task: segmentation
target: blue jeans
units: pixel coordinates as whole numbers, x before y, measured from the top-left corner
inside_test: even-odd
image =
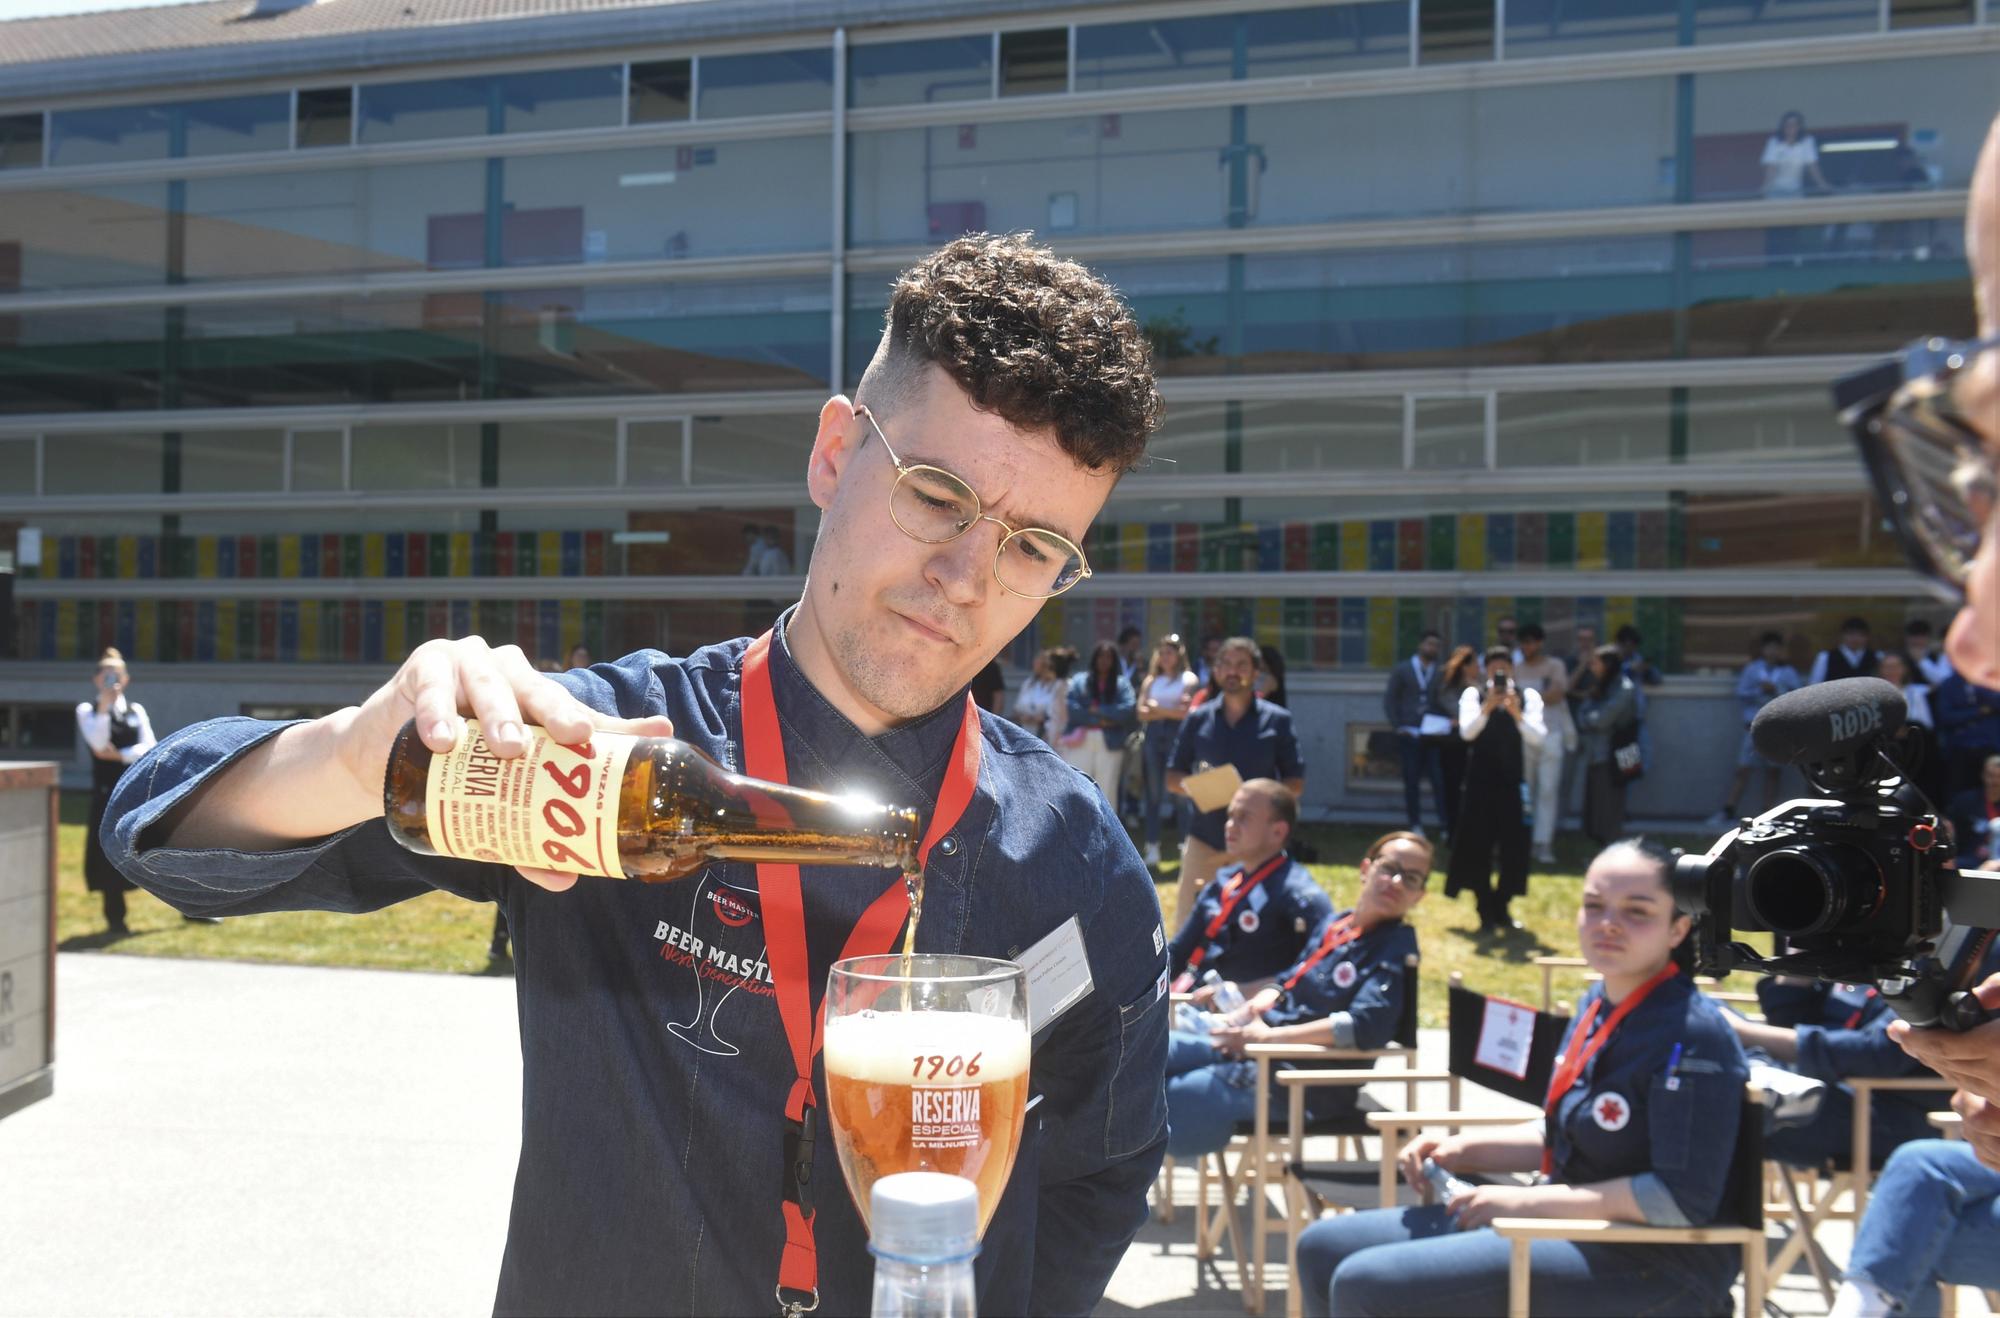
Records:
[[[1907,1314],[1929,1316],[1939,1312],[1938,1281],[1992,1288],[2000,1283],[2000,1175],[1980,1164],[1970,1144],[1955,1141],[1918,1140],[1897,1149],[1874,1184],[1863,1221],[1858,1228],[1846,1276],[1870,1282],[1899,1302]]]
[[[1306,1315],[1382,1316],[1453,1314],[1495,1315],[1507,1312],[1510,1244],[1489,1229],[1455,1231],[1442,1205],[1357,1212],[1323,1219],[1303,1231],[1297,1244],[1297,1282]],[[1730,1279],[1715,1267],[1689,1267],[1673,1256],[1677,1250],[1692,1254],[1726,1247],[1626,1246],[1538,1240],[1531,1246],[1532,1312],[1539,1318],[1593,1318],[1597,1315],[1719,1314],[1728,1312]]]
[[[1174,1029],[1169,1036],[1167,1060],[1168,1156],[1189,1160],[1227,1147],[1237,1122],[1253,1118],[1255,1111],[1255,1072],[1253,1062],[1226,1060],[1213,1046],[1207,1034]]]
[[[1181,726],[1178,720],[1160,720],[1149,724],[1143,746],[1143,775],[1144,793],[1141,810],[1143,842],[1149,846],[1158,844],[1161,832],[1160,810],[1163,803],[1170,804],[1180,833],[1186,836],[1188,799],[1177,795],[1169,797],[1166,791],[1166,777],[1173,748]]]
[[[1398,732],[1397,737],[1404,790],[1406,826],[1413,831],[1421,827],[1421,783],[1427,777],[1431,784],[1434,802],[1442,820],[1445,798],[1444,770],[1441,754],[1434,741]]]

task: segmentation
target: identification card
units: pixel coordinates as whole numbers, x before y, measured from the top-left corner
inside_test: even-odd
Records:
[[[1030,1035],[1039,1034],[1045,1027],[1091,992],[1094,986],[1078,919],[1072,916],[1017,958],[1027,980]]]
[[[1490,997],[1486,1002],[1474,1060],[1477,1064],[1520,1080],[1526,1079],[1534,1039],[1535,1011],[1528,1006]]]

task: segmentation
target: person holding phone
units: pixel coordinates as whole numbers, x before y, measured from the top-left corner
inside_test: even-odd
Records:
[[[128,937],[126,892],[135,887],[112,862],[98,835],[114,789],[126,768],[153,747],[156,741],[145,708],[125,696],[130,674],[120,650],[109,647],[102,652],[93,682],[93,698],[77,704],[76,716],[81,737],[92,754],[93,797],[85,845],[84,868],[86,887],[100,894],[108,932],[113,937]]]

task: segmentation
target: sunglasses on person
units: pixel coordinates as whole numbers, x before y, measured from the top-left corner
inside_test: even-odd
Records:
[[[2000,336],[1971,342],[1932,337],[1913,342],[1889,359],[1841,378],[1832,386],[1836,411],[1854,436],[1875,491],[1911,562],[1935,595],[1951,604],[1964,604],[1968,576],[2000,499],[2000,464],[1988,449],[1986,427],[1996,427],[1995,439],[2000,439],[2000,416],[1972,417],[1966,385],[1982,355],[2000,350]],[[2000,413],[2000,400],[1988,400],[1980,405]]]

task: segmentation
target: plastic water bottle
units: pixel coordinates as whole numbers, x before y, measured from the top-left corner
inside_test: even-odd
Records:
[[[871,1313],[873,1318],[976,1318],[973,1260],[978,1252],[979,1206],[977,1187],[967,1178],[932,1172],[909,1172],[890,1175],[876,1181],[871,1192],[871,1236],[869,1248],[877,1260]]]
[[[1213,1012],[1218,1019],[1211,1024],[1211,1029],[1221,1025],[1235,1025],[1244,1023],[1239,1019],[1247,1003],[1239,988],[1234,982],[1223,979],[1216,970],[1210,969],[1203,974],[1202,984],[1213,988]]]

